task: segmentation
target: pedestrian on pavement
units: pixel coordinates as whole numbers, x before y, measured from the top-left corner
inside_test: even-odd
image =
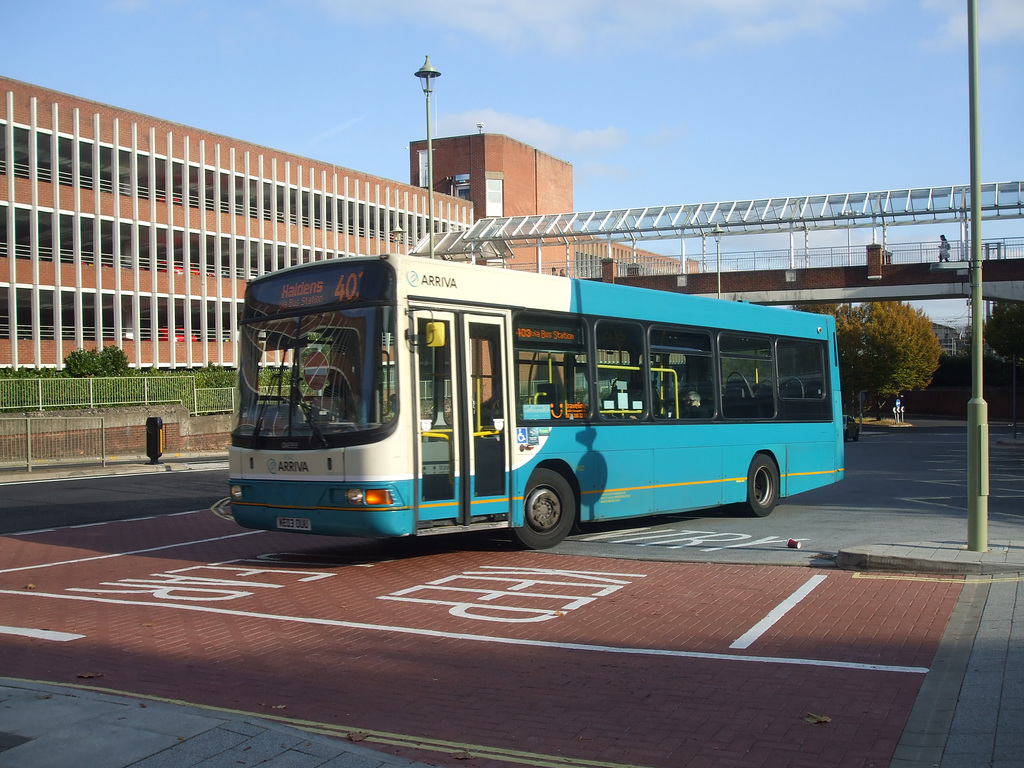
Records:
[[[940,235],[939,254],[939,262],[950,262],[950,244],[945,237],[945,235]]]

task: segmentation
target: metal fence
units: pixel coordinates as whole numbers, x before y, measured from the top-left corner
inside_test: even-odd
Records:
[[[197,388],[194,377],[170,377],[126,376],[122,377],[99,378],[0,379],[0,411],[16,411],[91,408],[179,403],[187,408],[191,415],[234,412],[234,388]]]
[[[106,467],[106,432],[103,417],[60,417],[0,417],[0,467],[25,467],[31,472],[33,468],[58,464],[99,463]]]
[[[195,393],[195,408],[191,415],[221,413],[234,413],[236,409],[236,403],[237,389],[233,387],[225,387],[223,388],[196,388]]]

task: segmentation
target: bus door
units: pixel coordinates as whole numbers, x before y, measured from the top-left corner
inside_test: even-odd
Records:
[[[417,473],[417,521],[421,530],[439,526],[466,525],[489,522],[504,525],[509,513],[509,441],[506,420],[508,395],[505,384],[507,343],[504,318],[427,310],[413,312],[415,332],[414,361],[418,399],[416,437],[418,444]]]

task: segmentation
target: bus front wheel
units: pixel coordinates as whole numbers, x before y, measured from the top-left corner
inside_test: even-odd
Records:
[[[773,460],[762,452],[754,456],[749,468],[747,478],[747,500],[743,506],[745,511],[751,516],[758,517],[765,517],[771,514],[779,500],[780,484],[779,472]]]
[[[568,535],[575,521],[576,507],[576,498],[568,482],[558,472],[539,468],[531,477],[524,498],[524,526],[513,529],[513,535],[520,545],[529,549],[546,549],[557,545]]]

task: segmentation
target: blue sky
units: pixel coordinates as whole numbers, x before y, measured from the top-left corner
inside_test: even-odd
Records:
[[[425,134],[424,99],[415,73],[427,53],[441,73],[434,96],[436,136],[471,134],[479,123],[573,163],[576,210],[586,210],[969,183],[966,0],[522,0],[210,0],[86,0],[50,1],[0,0],[6,35],[0,50],[0,72],[12,78],[404,182],[408,182],[408,142]],[[981,177],[984,182],[1024,179],[1024,1],[980,0]],[[903,229],[890,233],[896,239],[931,240],[936,233]],[[983,235],[1020,237],[1023,228],[1016,223]]]

